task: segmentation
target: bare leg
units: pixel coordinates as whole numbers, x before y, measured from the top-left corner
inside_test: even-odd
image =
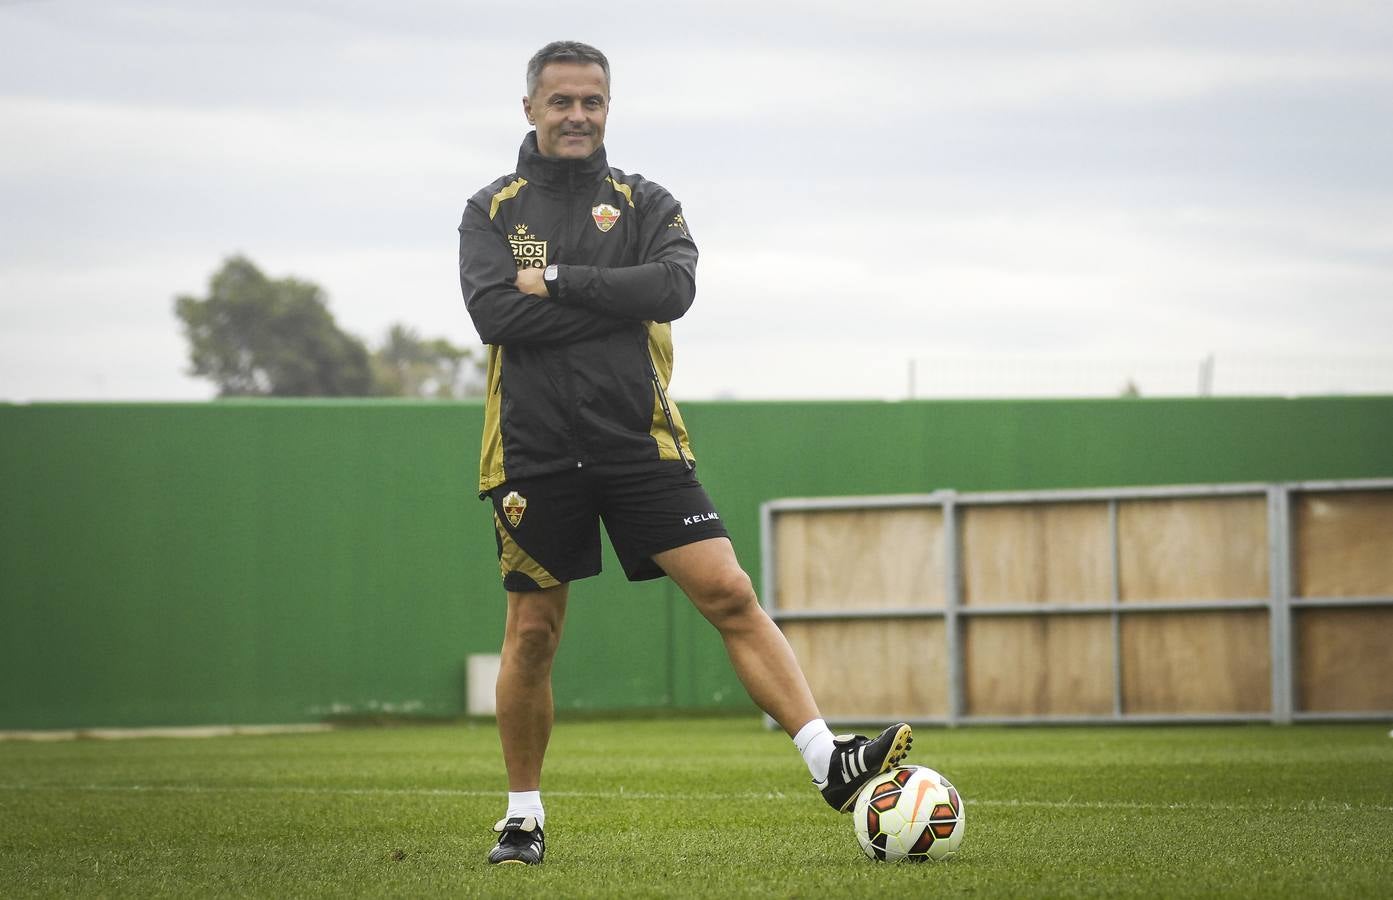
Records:
[[[728,538],[713,538],[659,553],[653,558],[687,595],[700,613],[719,630],[735,671],[754,702],[793,737],[804,724],[820,716],[807,682],[785,637],[758,602],[750,579],[740,566]]]
[[[497,720],[510,791],[539,790],[543,762],[553,724],[553,703],[551,681],[552,664],[560,639],[568,594],[568,585],[536,592],[509,592],[505,633],[496,688]]]

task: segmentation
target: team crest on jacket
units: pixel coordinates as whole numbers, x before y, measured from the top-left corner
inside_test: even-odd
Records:
[[[504,497],[502,504],[505,516],[514,528],[519,526],[527,506],[527,500],[516,491],[512,491]]]
[[[610,231],[622,213],[619,209],[609,204],[600,204],[592,209],[592,216],[598,229],[603,233]]]
[[[538,240],[525,224],[517,224],[508,237],[517,268],[546,268],[547,248],[548,242],[544,240]]]

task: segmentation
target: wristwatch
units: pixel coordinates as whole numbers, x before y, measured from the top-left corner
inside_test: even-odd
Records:
[[[555,299],[559,299],[559,291],[558,268],[557,264],[551,264],[544,269],[543,278],[549,297]]]

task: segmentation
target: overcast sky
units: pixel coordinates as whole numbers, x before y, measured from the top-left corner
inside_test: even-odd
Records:
[[[479,3],[438,0],[0,0],[0,400],[207,398],[212,384],[187,377],[186,346],[171,308],[176,294],[205,294],[209,276],[229,254],[244,253],[272,277],[292,275],[321,284],[340,325],[375,344],[391,322],[477,345],[458,290],[456,225],[468,196],[512,167],[526,126],[520,103],[526,59],[548,39],[585,39],[610,55],[613,99],[606,144],[612,165],[660,181],[680,199],[701,251],[696,306],[675,328],[678,398],[897,397],[1117,393],[1129,379],[1149,395],[1196,393],[1201,361],[1212,354],[1216,393],[1393,392],[1393,2],[1104,0],[938,2]]]

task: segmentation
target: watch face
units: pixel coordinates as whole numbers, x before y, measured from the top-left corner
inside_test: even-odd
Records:
[[[551,264],[546,267],[543,274],[544,280],[549,281],[555,281],[558,275],[557,264]]]

